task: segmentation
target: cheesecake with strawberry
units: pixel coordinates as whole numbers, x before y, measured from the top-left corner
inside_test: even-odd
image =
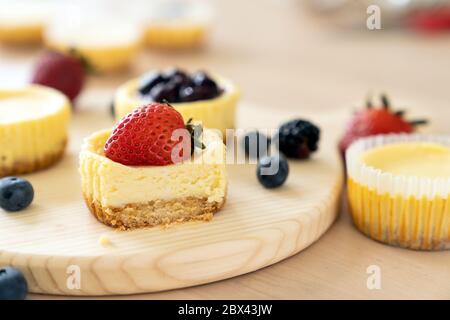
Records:
[[[87,205],[94,216],[102,223],[119,229],[132,229],[199,220],[209,221],[224,204],[227,190],[227,177],[225,163],[225,146],[219,134],[212,130],[204,129],[190,119],[186,122],[178,111],[168,104],[162,103],[150,103],[134,110],[122,119],[113,130],[105,130],[94,133],[85,140],[80,155],[80,170],[83,194]]]
[[[117,120],[122,118],[138,105],[153,102],[169,102],[186,119],[192,118],[202,122],[205,127],[220,130],[224,135],[226,129],[231,129],[235,127],[235,117],[237,105],[240,95],[238,87],[231,81],[219,76],[213,76],[203,71],[198,71],[190,73],[177,68],[170,68],[162,71],[155,70],[127,82],[117,89],[114,100],[114,112]]]

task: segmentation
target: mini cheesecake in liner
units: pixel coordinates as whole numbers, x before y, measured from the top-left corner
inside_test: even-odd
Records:
[[[442,136],[393,134],[391,135],[382,135],[361,139],[351,145],[346,154],[349,205],[355,226],[362,232],[373,239],[390,245],[419,250],[441,250],[450,248],[450,137]],[[384,168],[377,167],[367,163],[367,155],[374,151],[379,152],[379,161],[387,163],[387,167],[392,166],[392,162],[397,158],[402,163],[398,172]],[[429,171],[433,170],[433,175],[421,174],[422,167]],[[387,151],[383,155],[383,148]]]

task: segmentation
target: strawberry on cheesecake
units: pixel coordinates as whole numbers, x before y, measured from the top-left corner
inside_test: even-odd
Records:
[[[197,220],[209,220],[223,205],[226,197],[227,179],[225,164],[225,147],[220,135],[213,130],[203,129],[189,120],[186,125],[180,113],[168,104],[153,103],[136,109],[120,121],[112,132],[108,130],[96,132],[86,139],[80,155],[80,171],[82,179],[82,191],[88,207],[95,217],[104,224],[121,229],[130,229]]]

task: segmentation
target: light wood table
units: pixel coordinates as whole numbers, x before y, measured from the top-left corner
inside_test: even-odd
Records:
[[[304,10],[298,1],[242,1],[215,1],[217,8],[217,20],[209,46],[203,50],[183,53],[143,52],[129,74],[91,78],[85,96],[89,96],[89,87],[105,91],[105,96],[111,94],[113,88],[126,79],[147,69],[175,65],[193,69],[200,68],[224,74],[238,82],[244,93],[244,100],[271,110],[285,109],[300,116],[305,113],[350,112],[359,105],[369,91],[390,93],[395,106],[408,108],[412,117],[425,116],[432,120],[431,132],[450,133],[450,35],[427,36],[401,31],[345,31],[320,22]],[[450,299],[450,252],[418,252],[385,246],[368,239],[355,229],[346,210],[342,210],[340,218],[325,236],[305,251],[277,264],[247,275],[207,285],[161,293],[124,297],[139,299],[355,299],[359,298],[380,299],[404,298]],[[33,51],[0,48],[0,84],[8,83],[26,71],[35,55]],[[366,284],[368,275],[366,270],[371,264],[381,267],[382,290],[368,290]],[[64,298],[30,295],[31,299],[52,298]],[[79,105],[83,109],[83,97]]]

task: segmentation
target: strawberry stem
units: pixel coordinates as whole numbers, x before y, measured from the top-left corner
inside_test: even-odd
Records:
[[[388,97],[384,94],[381,95],[381,100],[383,108],[387,110],[390,108],[390,103]]]
[[[405,115],[406,111],[404,110],[398,110],[400,111],[396,111],[394,114],[397,116],[401,117],[401,118]]]
[[[368,96],[368,98],[366,100],[366,108],[368,109],[372,109],[373,107],[372,100],[370,96]]]
[[[206,149],[206,147],[200,139],[201,136],[203,132],[203,126],[201,125],[196,125],[192,122],[193,120],[191,117],[186,124],[186,128],[190,134],[191,138],[191,155],[195,152],[195,148],[199,148],[202,150]]]
[[[162,103],[165,104],[170,107],[173,108],[173,106],[167,101],[169,100],[163,99],[162,98]],[[191,118],[190,120],[192,120]]]
[[[87,59],[74,47],[70,47],[68,53],[71,56],[79,60],[82,65],[84,69],[87,74],[96,74],[96,71],[92,64],[90,63],[88,59]]]
[[[410,125],[415,126],[419,126],[428,124],[428,120],[424,119],[420,119],[418,120],[413,120],[408,122]]]

